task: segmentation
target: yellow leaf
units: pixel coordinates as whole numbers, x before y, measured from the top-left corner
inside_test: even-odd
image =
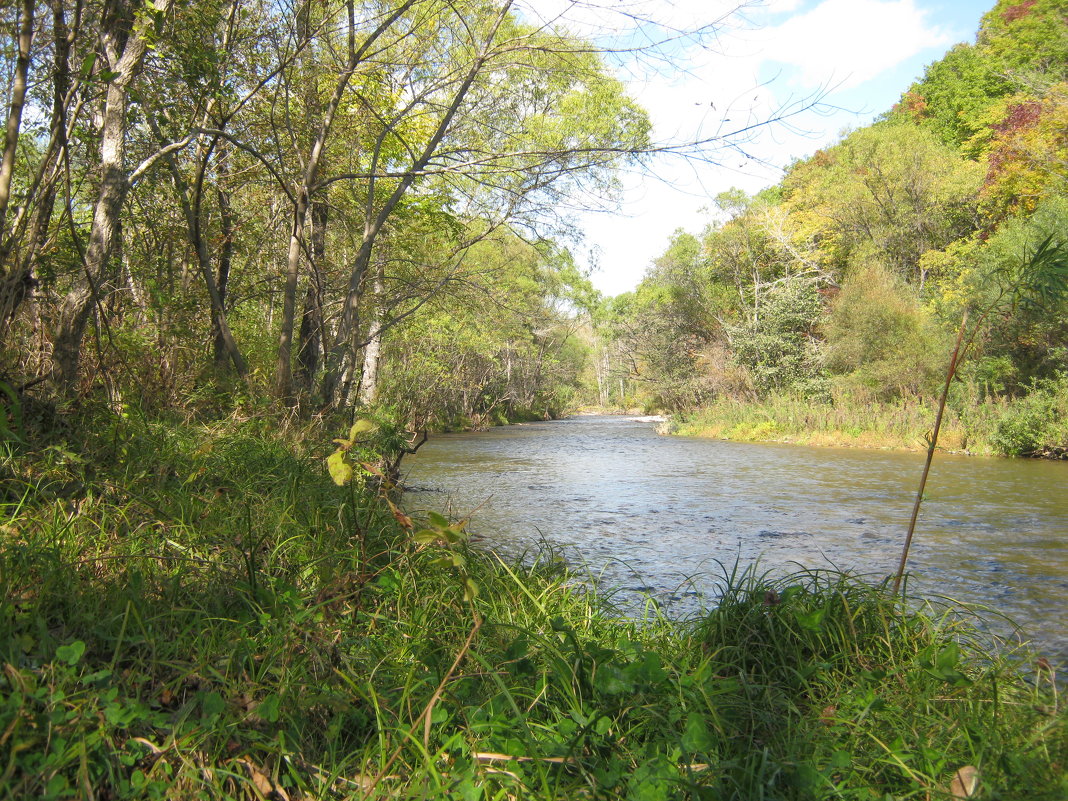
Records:
[[[339,486],[343,486],[349,482],[353,476],[353,470],[351,465],[345,457],[345,453],[341,451],[336,451],[327,458],[327,467],[333,481]]]
[[[349,440],[355,440],[360,434],[369,433],[377,430],[377,425],[368,419],[360,419],[353,424],[349,433]]]

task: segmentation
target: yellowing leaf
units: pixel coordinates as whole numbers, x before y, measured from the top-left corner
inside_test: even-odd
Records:
[[[350,429],[349,436],[349,440],[355,440],[360,434],[369,433],[377,430],[377,425],[370,420],[366,419],[360,419],[354,423]]]
[[[336,451],[327,458],[327,467],[333,481],[339,486],[344,486],[353,478],[353,470],[351,465],[345,457],[345,453],[341,451]]]
[[[956,771],[950,786],[950,793],[954,798],[963,799],[974,797],[978,788],[979,780],[979,770],[973,766],[965,766]]]
[[[464,594],[463,598],[465,602],[471,602],[479,595],[479,586],[469,577],[464,580]]]

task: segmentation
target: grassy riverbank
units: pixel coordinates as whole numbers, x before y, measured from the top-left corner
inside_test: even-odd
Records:
[[[754,442],[787,442],[807,445],[918,450],[926,450],[926,437],[932,428],[936,410],[936,402],[907,399],[894,402],[860,401],[847,397],[822,402],[793,396],[774,396],[761,401],[742,401],[723,398],[694,413],[678,416],[665,429],[672,433]],[[947,407],[939,438],[939,448],[949,451],[988,455],[1063,457],[1068,453],[1068,379],[1037,388],[1023,399],[981,401],[965,398]]]
[[[333,432],[307,430],[282,437],[268,421],[194,425],[96,416],[72,419],[30,445],[7,441],[2,466],[4,517],[0,555],[0,798],[229,798],[682,799],[945,798],[958,768],[978,767],[981,798],[1063,799],[1068,791],[1068,716],[1056,695],[1050,669],[1029,657],[988,654],[965,622],[949,614],[908,612],[881,590],[848,576],[803,574],[773,581],[745,575],[724,583],[724,600],[708,617],[684,623],[623,621],[546,554],[519,568],[462,545],[416,544],[391,509],[365,490],[334,487],[323,466]]]

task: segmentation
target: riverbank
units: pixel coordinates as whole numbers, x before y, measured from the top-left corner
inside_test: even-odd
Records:
[[[661,428],[662,433],[750,442],[774,442],[821,446],[926,451],[926,438],[933,427],[936,411],[935,402],[909,399],[894,402],[818,401],[782,395],[761,401],[738,401],[725,398],[692,413],[676,416]],[[1068,458],[1068,383],[1034,391],[1024,399],[961,402],[946,408],[939,437],[940,450],[977,455],[1025,456],[1058,459]]]
[[[5,512],[0,568],[4,591],[0,630],[0,757],[2,798],[413,798],[504,799],[844,798],[945,796],[960,768],[978,768],[981,796],[1063,799],[1068,751],[1068,714],[1054,691],[1052,667],[1028,654],[990,654],[962,619],[936,610],[914,611],[855,577],[803,574],[770,581],[751,575],[724,579],[719,607],[696,621],[624,620],[547,553],[516,566],[466,546],[456,525],[436,518],[411,521],[364,486],[335,487],[323,464],[337,432],[307,428],[282,439],[273,420],[194,425],[99,415],[68,420],[29,445],[5,441],[2,471]]]

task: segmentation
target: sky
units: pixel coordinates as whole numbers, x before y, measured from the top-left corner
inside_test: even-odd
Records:
[[[659,158],[643,173],[624,173],[617,209],[578,214],[575,221],[586,237],[572,248],[579,262],[592,271],[591,280],[599,291],[612,296],[633,289],[679,227],[698,234],[714,215],[713,197],[735,186],[751,194],[779,182],[788,164],[838,140],[843,131],[862,127],[890,108],[924,69],[958,42],[973,42],[981,16],[994,6],[994,0],[759,0],[724,18],[736,4],[725,0],[654,0],[662,22],[685,29],[720,21],[703,47],[681,39],[665,48],[662,62],[619,64],[617,73],[652,117],[655,139],[680,141],[716,136],[771,117],[776,109],[800,110],[820,95],[821,110],[802,111],[785,122],[760,126],[714,153],[715,164]],[[542,10],[558,3],[565,20],[594,38],[605,36],[604,13],[586,6],[586,19],[571,0],[538,0]]]

